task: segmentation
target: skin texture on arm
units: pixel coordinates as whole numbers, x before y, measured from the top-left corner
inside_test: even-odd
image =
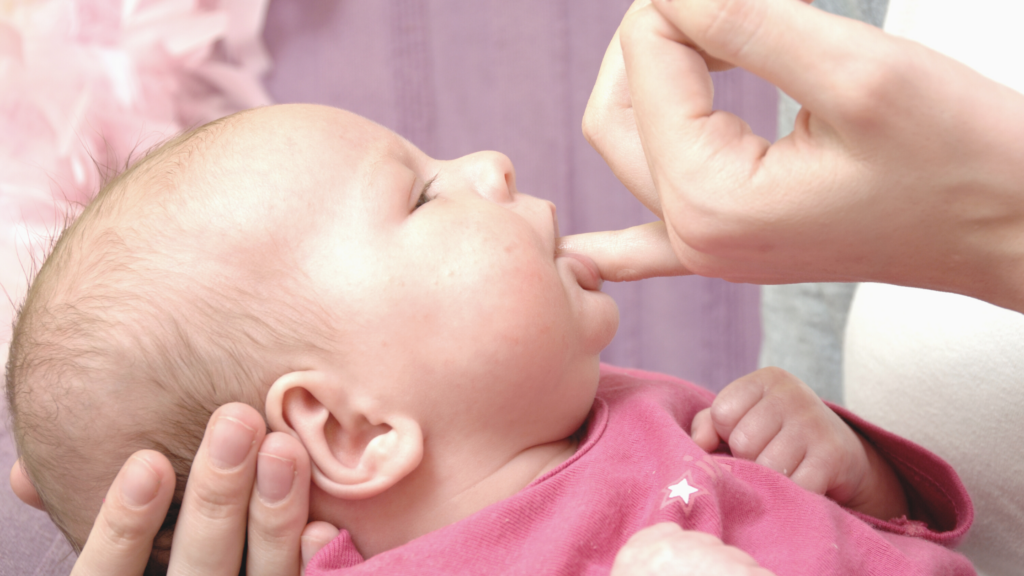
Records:
[[[190,474],[169,557],[169,575],[200,574],[236,576],[242,563],[243,546],[248,535],[247,574],[273,576],[301,575],[308,560],[339,533],[337,529],[323,522],[307,523],[310,468],[308,455],[297,440],[283,433],[265,434],[266,425],[256,410],[244,404],[227,404],[214,412]],[[143,450],[133,455],[122,468],[111,487],[87,541],[72,571],[72,576],[138,576],[144,573],[158,531],[174,495],[175,473],[168,459],[156,451]],[[11,471],[12,489],[28,505],[42,505],[18,462]]]
[[[713,452],[723,440],[734,456],[753,461],[782,473],[807,490],[827,496],[844,507],[884,520],[901,517],[908,513],[906,495],[897,475],[887,461],[879,455],[873,446],[852,429],[820,400],[808,386],[791,374],[778,368],[763,368],[734,381],[718,394],[711,406],[695,415],[691,428],[693,440],[706,451]]]
[[[832,15],[794,1],[726,2],[711,0],[660,0],[628,14],[619,30],[622,59],[610,46],[584,120],[584,133],[630,190],[668,224],[664,230],[647,229],[648,244],[669,243],[681,263],[668,268],[659,260],[628,259],[601,234],[566,238],[566,244],[593,257],[609,280],[628,267],[630,279],[687,272],[745,282],[784,283],[803,281],[877,281],[957,292],[1020,311],[1024,309],[1020,283],[1024,275],[1024,173],[1024,96],[940,54],[862,23]],[[770,145],[734,115],[713,110],[709,58],[743,67],[775,84],[803,104],[794,133]]]

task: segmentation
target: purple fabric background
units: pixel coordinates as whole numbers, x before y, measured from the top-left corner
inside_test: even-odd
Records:
[[[398,131],[435,158],[452,158],[487,148],[507,153],[517,168],[517,185],[523,191],[555,201],[563,233],[621,228],[651,220],[651,215],[622,187],[581,135],[580,121],[604,51],[630,0],[371,0],[278,0],[271,4],[265,36],[276,66],[266,82],[273,97],[279,102],[316,102],[347,108]],[[621,322],[618,335],[603,357],[608,362],[670,373],[716,390],[732,379],[755,369],[760,337],[758,288],[702,278],[674,278],[605,286],[620,304]],[[19,504],[5,481],[0,494],[0,575],[67,575],[74,560],[69,549],[45,515]],[[749,121],[757,133],[772,139],[775,133],[776,91],[766,83],[738,70],[716,75],[716,107],[737,113]],[[16,456],[6,431],[0,435],[0,470],[7,471]]]

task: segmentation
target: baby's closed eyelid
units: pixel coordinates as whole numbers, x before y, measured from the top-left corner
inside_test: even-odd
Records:
[[[427,194],[431,186],[437,178],[437,175],[436,175],[426,182],[423,187],[414,207],[414,210],[419,208],[425,204],[433,199]]]

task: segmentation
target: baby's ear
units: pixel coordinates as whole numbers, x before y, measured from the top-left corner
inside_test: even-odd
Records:
[[[25,470],[20,458],[13,464],[9,479],[12,490],[21,501],[39,510],[46,511],[45,506],[34,486],[31,482]]]
[[[373,497],[392,487],[416,468],[422,459],[423,449],[422,433],[418,422],[402,415],[374,413],[375,402],[358,402],[344,384],[319,371],[297,371],[283,375],[271,387],[266,398],[266,413],[271,430],[289,433],[301,441],[310,455],[312,466],[312,480],[321,489],[334,497],[346,499],[361,499]]]

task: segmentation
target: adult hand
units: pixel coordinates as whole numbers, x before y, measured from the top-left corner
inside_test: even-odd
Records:
[[[668,522],[648,527],[634,534],[616,556],[610,576],[772,576],[771,572],[761,567],[748,555],[740,549],[726,545],[713,535],[695,531],[685,531],[676,524]]]
[[[214,412],[191,469],[170,550],[156,553],[169,563],[168,574],[238,575],[248,533],[247,575],[297,576],[314,553],[338,534],[338,530],[322,521],[307,525],[310,470],[309,458],[301,444],[289,435],[279,433],[265,434],[265,424],[256,410],[244,404],[227,404]],[[143,573],[175,490],[175,473],[166,457],[155,451],[145,450],[135,453],[122,468],[108,492],[96,522],[72,571],[72,576],[137,576]],[[18,462],[11,474],[12,485],[23,500],[39,502]]]
[[[630,190],[667,223],[665,230],[649,229],[647,244],[670,244],[680,263],[672,270],[758,283],[873,280],[959,292],[1024,312],[1024,241],[1024,138],[1024,97],[923,46],[793,1],[656,0],[652,5],[630,11],[619,28],[623,58],[619,71],[610,47],[585,116],[584,132]],[[770,146],[735,115],[713,110],[708,57],[741,66],[777,85],[803,104],[794,133]],[[629,264],[633,279],[667,272],[663,263],[647,268],[641,254],[631,262],[598,234],[566,241],[594,258],[608,280]],[[645,177],[635,141],[641,142],[650,176]]]
[[[604,55],[600,69],[583,117],[583,133],[594,147],[604,158],[620,181],[649,209],[656,214],[661,215],[660,202],[652,180],[638,132],[632,104],[620,37],[622,29],[621,25],[616,31]],[[725,70],[733,67],[729,63],[700,52],[709,71]],[[624,22],[633,14],[651,4],[651,0],[635,0],[627,10]]]

